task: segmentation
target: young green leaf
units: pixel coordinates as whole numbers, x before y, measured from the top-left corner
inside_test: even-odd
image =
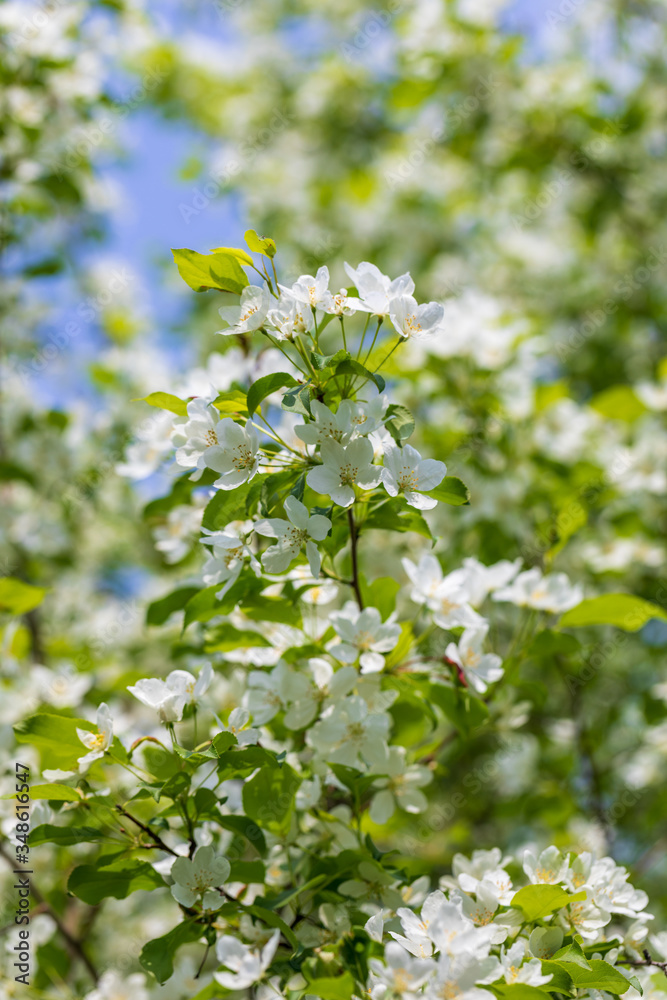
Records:
[[[587,895],[585,891],[574,894],[570,894],[559,886],[548,884],[537,884],[526,886],[516,892],[511,903],[512,907],[519,909],[523,912],[526,921],[533,921],[541,919],[571,903],[585,899]]]
[[[637,631],[653,618],[667,621],[667,612],[661,607],[636,596],[620,593],[611,593],[585,600],[564,614],[558,623],[563,627],[603,625],[612,625],[629,632]]]
[[[258,253],[271,258],[275,256],[277,248],[274,240],[268,237],[258,236],[255,230],[250,229],[245,232],[244,236],[249,249],[253,252]]]
[[[186,248],[172,250],[179,272],[184,281],[196,292],[202,292],[212,289],[240,294],[249,283],[247,276],[240,265],[237,257],[227,251],[204,255]]]
[[[252,415],[258,408],[264,399],[282,387],[293,387],[299,385],[292,375],[282,372],[277,372],[265,376],[256,381],[251,385],[247,395],[247,405],[249,414]]]

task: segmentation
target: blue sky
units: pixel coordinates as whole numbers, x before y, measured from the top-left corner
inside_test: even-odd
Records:
[[[97,168],[102,179],[110,181],[120,192],[120,206],[108,216],[108,236],[101,245],[84,248],[83,260],[88,264],[97,256],[121,258],[138,274],[151,333],[179,363],[183,361],[183,351],[164,333],[185,306],[187,292],[165,287],[155,262],[168,256],[170,247],[186,247],[203,250],[222,244],[242,244],[244,231],[252,224],[244,217],[240,200],[228,196],[212,201],[203,212],[185,217],[178,206],[191,204],[198,181],[179,176],[186,159],[194,154],[204,161],[214,143],[180,121],[166,120],[145,105],[125,120],[118,139],[126,154],[121,159],[110,157],[100,160]],[[183,32],[201,32],[214,41],[230,42],[230,19],[221,17],[214,3],[194,7],[174,0],[156,0],[150,5],[161,26],[176,37]],[[78,364],[40,378],[40,388],[47,402],[56,406],[75,395],[91,397],[80,370],[100,351],[105,341],[93,323],[88,325],[73,346]],[[558,8],[555,0],[516,0],[508,5],[502,20],[503,29],[523,32],[539,47],[539,37],[546,25],[545,11]],[[50,281],[51,296],[56,295],[61,305],[54,323],[44,331],[45,340],[51,330],[66,323],[79,303],[78,294],[65,282],[56,291]],[[317,33],[300,23],[289,26],[291,45],[311,50],[318,45]]]

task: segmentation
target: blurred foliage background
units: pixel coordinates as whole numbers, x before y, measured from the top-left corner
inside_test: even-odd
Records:
[[[419,418],[423,446],[471,487],[471,506],[437,513],[438,551],[450,570],[471,554],[488,564],[504,557],[566,572],[592,594],[623,590],[665,606],[664,543],[667,476],[665,324],[667,77],[664,59],[667,10],[662,0],[565,0],[532,4],[482,0],[394,0],[369,8],[351,0],[219,0],[202,4],[83,2],[31,5],[11,0],[0,6],[4,393],[2,431],[3,572],[49,590],[42,607],[23,615],[4,615],[1,716],[4,748],[11,755],[11,723],[43,704],[80,715],[113,698],[130,737],[144,730],[130,711],[127,683],[205,660],[202,638],[180,638],[180,621],[147,627],[146,605],[199,573],[196,532],[183,528],[178,560],[169,562],[153,544],[177,499],[141,511],[172,488],[164,466],[171,424],[133,400],[159,388],[191,395],[254,377],[238,346],[216,339],[218,299],[190,294],[171,266],[169,247],[235,245],[249,226],[278,242],[285,284],[325,263],[337,285],[346,282],[343,261],[370,260],[392,276],[410,270],[420,299],[444,300],[452,335],[428,350],[418,344],[402,358],[394,390]],[[662,785],[667,751],[666,627],[655,619],[636,633],[591,628],[560,644],[536,643],[492,704],[492,725],[481,732],[458,732],[439,759],[431,806],[416,838],[406,817],[392,819],[395,844],[444,872],[456,851],[532,842],[609,851],[650,892],[654,911],[667,915],[667,806]],[[97,942],[111,965],[131,950],[131,921],[114,942]],[[380,550],[369,555],[369,575],[399,571]],[[498,638],[510,642],[516,625],[509,607]],[[406,534],[404,553],[415,556],[422,540]],[[222,684],[220,698],[233,701],[232,681]],[[46,935],[42,962],[56,962]],[[54,864],[43,846],[44,881]]]

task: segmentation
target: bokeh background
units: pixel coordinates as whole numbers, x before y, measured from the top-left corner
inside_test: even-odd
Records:
[[[394,372],[396,394],[420,417],[421,444],[471,487],[471,506],[439,513],[440,554],[452,570],[469,554],[487,563],[506,557],[567,573],[590,594],[626,590],[666,607],[664,564],[667,376],[664,348],[666,268],[667,8],[662,0],[404,0],[365,6],[351,0],[208,0],[204,3],[48,2],[34,5],[10,1],[0,6],[3,296],[2,572],[49,591],[38,610],[4,619],[1,715],[6,754],[12,754],[11,724],[43,705],[91,717],[100,700],[114,701],[129,736],[135,733],[126,684],[206,659],[202,642],[180,639],[180,621],[146,625],[147,605],[200,573],[196,521],[179,520],[174,485],[168,467],[170,422],[135,399],[158,389],[190,395],[250,381],[260,370],[216,334],[218,300],[188,290],[171,263],[170,247],[238,246],[249,227],[276,239],[285,283],[326,263],[336,286],[346,282],[343,261],[371,260],[392,276],[411,270],[420,300],[444,300],[449,333],[437,346],[414,349]],[[666,626],[656,618],[636,633],[601,628],[584,631],[570,648],[537,644],[492,706],[493,727],[450,743],[419,835],[397,816],[392,835],[400,846],[445,872],[455,851],[530,843],[611,852],[651,894],[653,911],[667,916],[667,727]],[[131,921],[114,942],[98,942],[108,961],[132,970]],[[59,962],[45,928],[42,965]],[[380,551],[371,556],[376,572],[393,573]],[[405,536],[404,554],[419,554],[421,539]],[[179,985],[159,990],[160,997],[191,995]],[[465,805],[445,808],[457,791]],[[58,860],[42,847],[45,868]],[[2,832],[12,833],[9,807]]]

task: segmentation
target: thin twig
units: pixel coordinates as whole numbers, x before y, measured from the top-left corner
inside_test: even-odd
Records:
[[[645,960],[643,961],[636,961],[628,959],[624,959],[620,960],[619,964],[627,965],[633,967],[655,967],[660,969],[667,978],[667,961],[657,961],[653,959],[650,953],[647,949],[643,949],[643,953]]]
[[[347,513],[350,532],[351,546],[352,572],[352,585],[360,610],[364,610],[364,604],[361,592],[358,568],[358,563],[357,542],[358,538],[357,527],[355,523],[352,507],[349,507]]]
[[[99,978],[98,972],[84,950],[81,944],[69,931],[63,923],[59,915],[31,881],[30,892],[35,901],[51,916],[59,932],[65,941],[73,956],[79,958],[87,970],[96,986]],[[0,855],[14,871],[14,863],[1,844],[0,846]]]
[[[156,846],[175,857],[180,856],[166,844],[159,835],[150,829],[150,828],[124,809],[121,805],[116,805],[117,811],[126,818],[133,822],[137,827],[150,836]]]

